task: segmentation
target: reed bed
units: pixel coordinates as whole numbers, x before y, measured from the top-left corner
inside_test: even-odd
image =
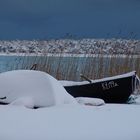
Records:
[[[102,78],[116,75],[121,74],[132,71],[137,71],[137,73],[140,77],[140,56],[138,55],[133,55],[129,54],[124,56],[124,55],[117,54],[103,55],[105,54],[90,55],[86,55],[86,54],[81,57],[77,54],[78,55],[75,54],[70,56],[66,56],[62,53],[58,54],[52,54],[51,56],[46,53],[45,53],[40,56],[36,55],[37,56],[29,56],[28,54],[23,56],[18,55],[16,62],[17,63],[12,64],[9,70],[18,69],[31,69],[31,68],[34,64],[36,65],[35,70],[38,70],[46,72],[50,74],[56,78],[60,80],[69,80],[80,81],[84,79],[81,79],[80,74],[84,75],[90,79],[98,79]]]

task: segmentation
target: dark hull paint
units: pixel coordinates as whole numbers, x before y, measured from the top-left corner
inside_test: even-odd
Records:
[[[135,77],[137,76],[133,75],[132,76],[124,77],[116,79],[105,81],[98,82],[94,83],[85,84],[81,85],[65,86],[64,87],[67,91],[70,94],[75,97],[86,97],[99,98],[103,99],[106,103],[124,103],[128,100],[129,96],[133,93],[134,89],[134,85]]]

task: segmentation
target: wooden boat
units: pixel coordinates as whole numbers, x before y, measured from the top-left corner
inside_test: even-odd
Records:
[[[132,72],[120,75],[107,78],[96,80],[91,80],[91,81],[89,84],[87,81],[81,82],[67,82],[65,83],[61,81],[64,87],[68,93],[75,97],[86,97],[99,98],[103,99],[106,103],[126,103],[126,102],[131,94],[133,94],[136,88],[136,84],[138,83],[138,76],[137,76],[135,71]]]

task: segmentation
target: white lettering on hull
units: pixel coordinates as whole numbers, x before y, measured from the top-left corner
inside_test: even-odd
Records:
[[[119,86],[116,82],[112,81],[108,81],[110,82],[106,82],[102,83],[102,86],[103,90],[106,90]]]

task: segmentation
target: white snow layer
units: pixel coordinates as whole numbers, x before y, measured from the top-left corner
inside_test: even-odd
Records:
[[[16,105],[22,105],[22,104],[28,107],[34,107],[32,106],[43,107],[57,105],[71,103],[76,103],[76,100],[69,94],[66,91],[60,83],[54,78],[46,73],[38,71],[24,70],[14,70],[16,71],[12,71],[1,73],[0,76],[0,98],[5,98],[6,96],[6,99],[0,99],[0,102],[9,103]]]
[[[86,106],[80,105],[68,104],[66,105],[62,105],[45,108],[35,109],[29,109],[19,106],[0,105],[0,139],[3,140],[140,140],[140,120],[139,122],[140,114],[140,105],[107,104],[103,106]]]
[[[13,105],[0,105],[0,140],[140,140],[140,105],[108,104],[103,105],[105,106],[94,106],[77,105],[76,100],[81,104],[86,104],[91,105],[99,103],[104,103],[102,100],[85,98],[78,98],[75,100],[73,97],[69,95],[58,81],[49,75],[45,73],[36,71],[19,70],[15,71],[7,72],[0,74],[0,102],[10,103]],[[46,108],[32,109],[28,109],[34,106],[44,107]],[[52,106],[50,107],[45,107],[46,106]]]
[[[135,99],[135,103],[140,105],[140,95],[139,97]]]
[[[115,79],[129,77],[135,75],[136,73],[137,72],[134,71],[130,72],[123,74],[115,76],[105,78],[94,80],[90,80],[93,82],[91,83],[97,82],[101,82],[110,80],[114,80]],[[64,86],[69,86],[78,85],[89,84],[89,82],[87,81],[83,81],[79,82],[75,81],[70,81],[60,80],[59,82]]]
[[[82,97],[76,97],[76,99],[79,104],[86,105],[97,106],[104,105],[105,104],[104,100],[98,98],[94,98]]]
[[[17,99],[10,103],[10,105],[23,106],[27,107],[28,108],[34,108],[35,106],[35,104],[32,98],[28,97],[20,97],[22,98],[17,98]]]

